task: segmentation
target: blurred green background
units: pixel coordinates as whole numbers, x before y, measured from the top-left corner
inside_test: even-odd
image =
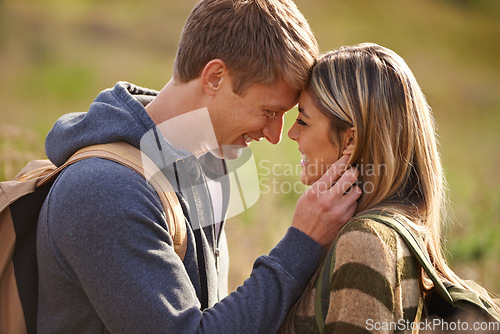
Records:
[[[399,53],[409,64],[434,110],[449,190],[449,220],[445,222],[447,254],[453,269],[464,278],[475,279],[493,292],[500,293],[500,191],[500,140],[500,0],[361,0],[353,1],[301,0],[296,2],[309,21],[323,51],[367,41],[379,43]],[[0,180],[10,179],[29,160],[44,156],[43,143],[45,135],[59,116],[67,112],[85,111],[99,91],[123,80],[159,90],[170,79],[171,67],[182,26],[195,1],[67,0],[0,0]],[[299,175],[285,175],[284,167],[277,168],[275,175],[267,175],[264,166],[297,165],[300,159],[295,144],[285,136],[296,115],[296,109],[287,114],[284,138],[276,147],[264,142],[251,144],[261,173],[261,188],[265,189],[256,205],[246,212],[230,220],[227,225],[231,256],[230,289],[234,290],[249,274],[256,257],[269,251],[285,232],[290,223],[298,193],[283,185],[296,185]]]

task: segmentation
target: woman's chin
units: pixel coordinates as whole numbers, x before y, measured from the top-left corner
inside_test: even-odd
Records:
[[[305,185],[309,186],[313,184],[318,178],[313,177],[307,174],[302,171],[300,175],[300,181]]]

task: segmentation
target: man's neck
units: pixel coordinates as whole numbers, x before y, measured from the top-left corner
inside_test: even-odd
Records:
[[[165,138],[174,148],[187,150],[196,156],[200,156],[209,151],[218,149],[216,137],[211,122],[210,116],[207,108],[203,106],[203,96],[196,93],[201,91],[197,85],[198,83],[194,80],[186,84],[176,84],[172,79],[151,103],[146,106],[146,111],[162,133]]]

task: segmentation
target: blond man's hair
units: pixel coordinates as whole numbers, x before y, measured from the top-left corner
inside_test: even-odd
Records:
[[[220,59],[224,61],[232,78],[234,92],[241,95],[250,84],[272,84],[279,78],[295,89],[303,89],[307,84],[311,69],[319,53],[317,42],[312,33],[308,23],[293,1],[289,0],[201,0],[194,8],[186,21],[179,44],[173,70],[175,82],[186,83],[198,77],[207,63],[214,59]]]

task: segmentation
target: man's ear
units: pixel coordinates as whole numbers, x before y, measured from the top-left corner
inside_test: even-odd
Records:
[[[226,64],[222,60],[218,59],[214,59],[206,64],[201,74],[201,78],[202,86],[206,93],[210,95],[214,95],[217,90],[219,90],[223,75],[227,70]]]
[[[346,130],[345,131],[343,137],[343,145],[344,151],[343,149],[343,154],[352,154],[354,150],[356,139],[356,131],[354,127],[352,127]]]

